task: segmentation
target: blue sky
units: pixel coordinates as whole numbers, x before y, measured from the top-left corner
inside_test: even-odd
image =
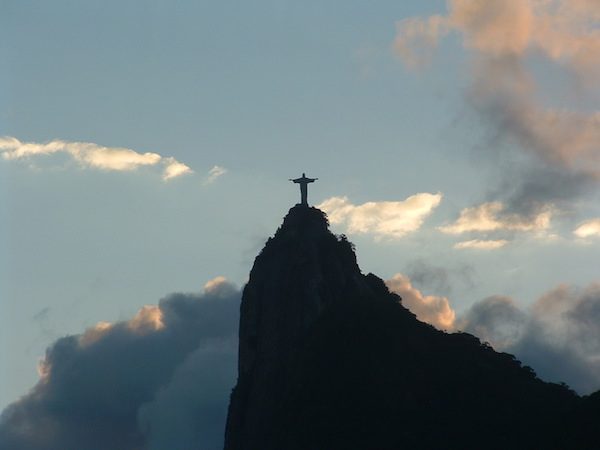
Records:
[[[4,1],[0,5],[0,136],[4,136],[0,166],[0,314],[1,320],[0,409],[27,392],[37,380],[36,364],[52,341],[104,321],[128,320],[141,308],[173,292],[199,292],[207,281],[221,275],[241,287],[261,246],[298,198],[297,186],[286,181],[303,173],[320,179],[308,189],[312,205],[346,197],[345,209],[329,210],[341,219],[331,227],[355,242],[360,266],[388,280],[399,272],[413,281],[404,295],[446,297],[463,329],[471,306],[491,296],[503,296],[523,311],[561,284],[571,286],[565,301],[578,305],[586,288],[596,296],[600,242],[598,179],[600,141],[592,129],[598,124],[598,86],[587,81],[597,67],[568,52],[559,55],[542,45],[540,26],[533,20],[531,39],[503,44],[462,16],[459,1],[300,2]],[[94,156],[114,148],[160,155],[160,162],[121,169],[100,165]],[[9,156],[27,143],[44,145],[60,139],[56,153]],[[420,212],[404,201],[418,194],[440,195],[437,205],[419,203]],[[174,160],[191,171],[165,181],[163,169]],[[552,146],[565,136],[582,148],[574,157],[567,148]],[[486,69],[507,92],[490,90]],[[415,65],[404,48],[429,57]],[[81,142],[94,144],[100,153],[81,153]],[[544,119],[556,112],[555,127],[544,127]],[[510,10],[508,16],[530,20],[525,12]],[[581,116],[562,118],[560,111],[573,111]],[[442,17],[439,29],[426,17]],[[568,43],[570,23],[559,38]],[[218,177],[208,178],[215,167],[223,169]],[[589,233],[573,233],[586,222]],[[573,5],[573,23],[582,19]],[[423,22],[398,22],[420,16]],[[536,12],[558,16],[556,10]],[[466,210],[479,214],[479,223]],[[507,64],[508,55],[519,68]]]

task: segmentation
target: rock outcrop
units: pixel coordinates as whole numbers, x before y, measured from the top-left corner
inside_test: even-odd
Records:
[[[225,440],[225,450],[508,449],[576,449],[593,448],[599,435],[594,426],[599,416],[599,400],[579,397],[565,386],[543,382],[511,355],[498,353],[469,334],[441,332],[417,320],[375,275],[362,275],[357,263],[352,244],[330,232],[325,214],[319,209],[298,205],[290,210],[283,223],[256,259],[243,294],[241,307],[238,380],[231,397]]]

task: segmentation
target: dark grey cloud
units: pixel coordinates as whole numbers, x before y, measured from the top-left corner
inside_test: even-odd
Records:
[[[116,449],[150,449],[159,448],[182,449],[221,449],[229,391],[234,384],[240,292],[222,278],[209,282],[203,294],[173,294],[161,300],[158,306],[144,307],[132,320],[112,324],[100,323],[80,335],[63,337],[49,348],[40,369],[41,379],[32,391],[5,409],[0,417],[0,448],[13,450]]]
[[[570,201],[588,193],[597,185],[600,175],[597,164],[600,153],[600,139],[598,115],[545,107],[536,96],[536,88],[540,88],[530,73],[525,58],[512,55],[500,57],[489,57],[478,55],[473,73],[473,82],[467,92],[467,100],[477,118],[487,132],[485,145],[478,146],[478,151],[483,150],[496,175],[497,183],[490,191],[488,197],[490,201],[502,200],[505,204],[505,213],[531,217],[550,204],[562,209],[571,209]]]
[[[467,264],[459,264],[444,267],[429,263],[423,259],[415,259],[408,262],[404,271],[410,279],[413,284],[421,290],[426,289],[438,295],[449,295],[457,283],[467,287],[472,287],[474,284],[473,280],[475,269],[471,266]]]
[[[223,445],[224,426],[227,413],[229,395],[235,382],[237,359],[237,339],[232,338],[227,340],[206,342],[197,349],[176,369],[170,382],[157,393],[153,401],[145,404],[139,409],[138,420],[140,428],[145,436],[148,450],[179,449],[221,449]]]
[[[457,328],[466,331],[475,335],[484,341],[491,343],[497,347],[506,348],[511,346],[520,339],[523,333],[523,329],[528,319],[526,313],[520,310],[510,297],[500,296],[491,296],[473,305],[468,311],[465,316],[457,321]]]
[[[502,200],[505,205],[505,213],[510,214],[516,214],[526,218],[531,218],[541,212],[547,205],[551,204],[568,213],[573,209],[573,199],[583,196],[591,190],[597,181],[591,174],[577,171],[562,169],[546,165],[521,165],[513,164],[506,167],[501,173],[501,178],[497,185],[488,192],[487,198],[491,200]]]
[[[592,284],[584,290],[562,285],[541,296],[528,310],[521,309],[508,297],[495,296],[487,298],[473,305],[457,323],[457,328],[473,334],[488,342],[498,350],[515,354],[520,360],[534,368],[542,379],[557,382],[565,382],[582,395],[600,389],[600,284]]]
[[[541,88],[532,77],[527,64],[523,58],[511,56],[496,58],[489,58],[479,55],[474,73],[474,79],[467,96],[469,103],[483,130],[487,131],[485,143],[477,148],[492,169],[488,190],[485,196],[486,201],[501,201],[504,207],[501,215],[518,217],[523,221],[532,221],[545,211],[551,211],[553,219],[559,216],[568,223],[577,215],[579,206],[577,200],[594,194],[600,180],[598,161],[600,157],[599,117],[597,113],[585,113],[577,110],[577,103],[574,110],[545,107],[537,97]],[[504,234],[502,238],[511,240],[515,237]]]

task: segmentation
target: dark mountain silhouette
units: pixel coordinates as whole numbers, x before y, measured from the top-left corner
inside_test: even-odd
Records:
[[[255,260],[241,303],[238,381],[231,396],[225,440],[225,450],[502,449],[600,449],[600,393],[581,398],[566,386],[540,381],[530,367],[523,366],[512,355],[497,352],[470,334],[442,332],[416,319],[374,274],[363,275],[358,267],[352,244],[343,236],[337,237],[330,232],[325,214],[319,209],[298,205],[290,210],[283,223]]]

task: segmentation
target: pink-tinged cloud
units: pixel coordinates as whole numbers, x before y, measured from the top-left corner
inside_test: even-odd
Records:
[[[163,166],[163,176],[164,181],[193,172],[188,166],[171,157],[164,157],[156,153],[140,153],[128,148],[112,147],[107,147],[92,143],[84,142],[72,142],[60,140],[55,140],[45,143],[23,142],[13,137],[0,137],[0,153],[5,160],[28,160],[56,154],[63,154],[68,156],[82,167],[110,171],[132,171],[145,166]]]
[[[429,46],[436,45],[439,39],[454,31],[462,35],[465,47],[493,57],[522,56],[528,52],[540,52],[553,61],[570,66],[585,72],[592,67],[600,65],[600,33],[597,27],[597,22],[600,18],[600,4],[594,0],[449,0],[447,15],[435,15],[425,18],[408,18],[397,23],[398,32],[394,44],[396,51],[410,64],[420,57],[414,54],[416,44],[418,51],[424,43]]]
[[[446,297],[432,296],[423,295],[419,290],[413,287],[408,277],[399,273],[386,281],[386,284],[391,291],[397,294],[401,297],[403,305],[416,315],[419,320],[429,323],[439,329],[446,330],[450,330],[454,327],[455,313]]]
[[[331,223],[345,226],[348,234],[372,234],[377,238],[400,238],[419,229],[425,220],[441,202],[442,194],[419,193],[409,197],[403,201],[392,201],[368,202],[358,205],[352,204],[347,197],[332,197],[322,202],[317,207],[326,212]]]
[[[490,144],[490,151],[508,153],[507,160],[514,166],[504,170],[505,183],[500,190],[510,200],[510,209],[534,212],[542,205],[567,200],[600,181],[600,110],[578,106],[576,99],[588,93],[594,95],[600,79],[600,2],[596,0],[449,0],[446,14],[438,14],[423,18],[410,18],[398,22],[394,50],[409,67],[421,66],[430,59],[439,41],[451,33],[461,37],[462,46],[472,62],[471,81],[466,93],[468,103],[489,128]],[[534,69],[537,65],[531,61],[543,60],[553,69],[558,69],[571,83],[564,83],[560,95],[573,101],[572,107],[553,105]],[[514,152],[525,152],[526,158],[521,155],[515,157]]]
[[[452,31],[462,35],[464,48],[474,53],[476,63],[473,72],[472,100],[482,112],[494,115],[498,126],[508,132],[520,143],[547,161],[584,170],[590,170],[589,162],[600,163],[600,112],[569,111],[563,108],[549,108],[539,102],[536,93],[537,84],[531,71],[525,63],[525,58],[534,53],[544,55],[549,61],[572,71],[589,81],[596,82],[600,71],[600,30],[598,24],[600,13],[600,2],[588,0],[450,0],[448,14],[444,16],[436,15],[421,19],[413,18],[399,22],[394,47],[398,55],[412,68],[440,39]]]

